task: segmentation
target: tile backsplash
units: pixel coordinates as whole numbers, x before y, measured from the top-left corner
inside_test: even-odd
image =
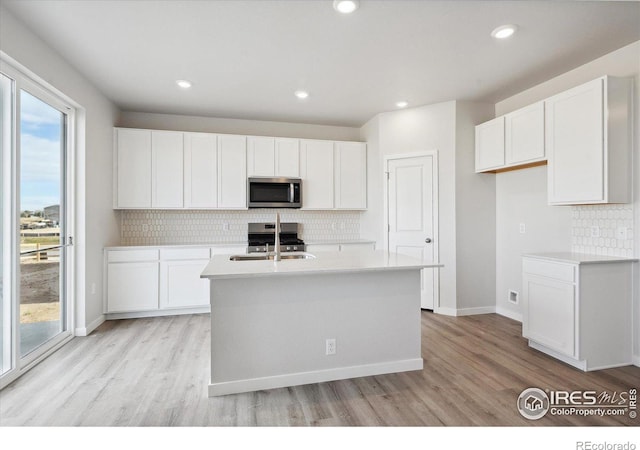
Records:
[[[634,248],[633,223],[634,213],[632,204],[621,204],[619,205],[589,205],[572,207],[572,251],[582,253],[601,255],[632,257]]]
[[[252,222],[274,222],[276,212],[280,213],[282,222],[297,222],[301,224],[300,237],[307,242],[314,241],[350,240],[360,238],[360,211],[306,211],[286,209],[256,209],[239,211],[205,211],[191,210],[187,211],[155,210],[121,210],[121,245],[157,245],[246,242],[247,234],[247,223]]]

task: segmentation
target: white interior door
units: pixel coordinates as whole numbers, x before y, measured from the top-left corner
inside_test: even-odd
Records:
[[[437,260],[437,164],[435,151],[428,154],[406,157],[388,158],[386,166],[387,177],[388,219],[388,251],[408,255],[430,263]],[[438,269],[423,269],[422,274],[422,291],[421,308],[433,310],[437,303],[438,287]]]

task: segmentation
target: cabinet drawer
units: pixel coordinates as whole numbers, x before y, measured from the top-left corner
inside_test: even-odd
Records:
[[[148,261],[154,261],[158,260],[159,254],[158,249],[152,250],[115,250],[107,252],[107,262],[125,262]]]
[[[163,260],[187,260],[206,259],[210,259],[210,250],[207,246],[206,248],[182,248],[160,249],[160,258]]]
[[[575,282],[575,266],[570,264],[565,264],[535,259],[524,258],[523,261],[523,269],[524,273],[527,273],[559,280],[569,282]]]

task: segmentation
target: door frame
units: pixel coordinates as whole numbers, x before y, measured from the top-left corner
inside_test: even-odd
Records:
[[[432,197],[433,211],[432,223],[433,231],[433,257],[434,261],[439,261],[439,169],[438,154],[438,150],[429,150],[427,151],[419,151],[407,153],[386,155],[384,156],[383,171],[383,182],[384,192],[383,199],[384,203],[383,207],[384,217],[384,250],[389,251],[389,233],[390,229],[389,218],[389,188],[388,184],[389,178],[389,162],[393,160],[411,159],[421,157],[433,157],[432,181],[433,186],[433,199]],[[440,307],[439,284],[439,268],[433,268],[435,272],[433,290],[434,288],[434,313],[437,313]]]
[[[66,96],[4,53],[0,52],[1,69],[3,73],[13,81],[13,93],[11,135],[11,149],[4,149],[8,154],[10,178],[7,182],[10,186],[9,191],[5,198],[10,204],[7,221],[9,230],[4,230],[4,234],[10,234],[10,246],[8,250],[9,267],[11,339],[11,369],[0,377],[0,389],[5,387],[69,341],[74,337],[76,300],[76,248],[67,240],[75,234],[77,216],[76,211],[76,121],[77,105]],[[61,174],[65,179],[65,192],[62,193],[60,214],[64,216],[65,229],[60,232],[65,246],[61,250],[60,264],[64,279],[64,291],[60,289],[60,295],[65,297],[66,303],[62,306],[66,329],[24,357],[20,356],[19,346],[20,342],[20,277],[20,250],[17,238],[20,232],[18,207],[20,196],[19,176],[20,172],[20,94],[21,89],[59,110],[66,115],[63,159],[61,166]]]

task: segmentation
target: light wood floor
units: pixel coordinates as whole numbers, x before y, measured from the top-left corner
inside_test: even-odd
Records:
[[[209,376],[209,315],[196,315],[109,321],[89,336],[75,339],[0,392],[0,426],[234,426],[271,425],[294,426],[427,426],[450,425],[459,426],[638,425],[640,421],[622,417],[546,416],[537,422],[523,419],[516,409],[516,399],[522,390],[529,387],[557,390],[605,390],[618,392],[640,387],[640,368],[634,366],[588,373],[581,372],[529,348],[522,337],[520,323],[494,314],[453,318],[422,312],[422,352],[425,364],[423,370],[218,397],[208,398],[206,392]]]

